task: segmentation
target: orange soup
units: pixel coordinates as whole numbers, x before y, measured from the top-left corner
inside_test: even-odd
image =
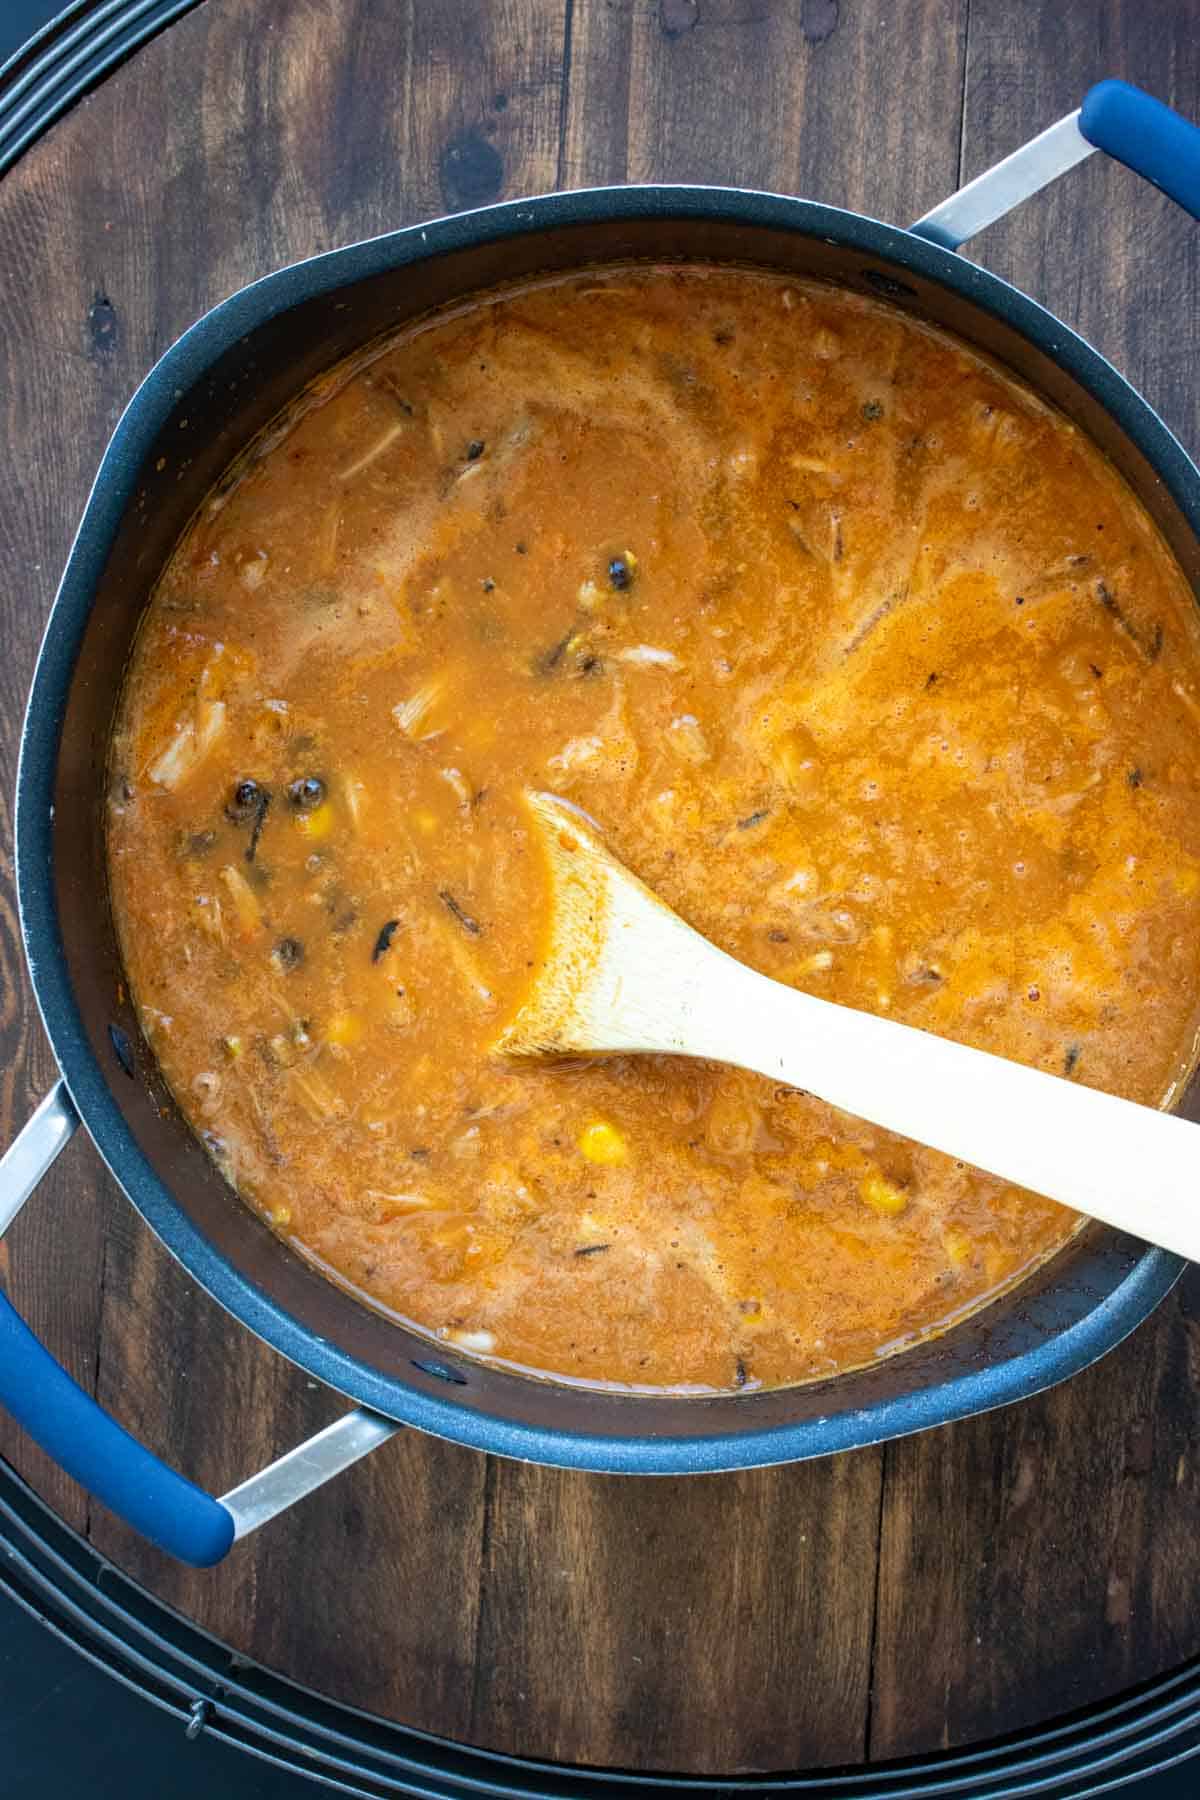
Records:
[[[772,978],[1154,1104],[1166,1103],[1192,1061],[1200,995],[1200,660],[1192,592],[1139,503],[1087,438],[1027,389],[957,341],[872,299],[750,271],[689,267],[590,272],[495,295],[419,324],[318,384],[199,513],[160,580],[133,655],[113,749],[109,834],[111,893],[128,976],[146,1037],[186,1117],[240,1196],[305,1256],[370,1302],[469,1352],[582,1383],[702,1392],[793,1383],[856,1367],[938,1330],[1017,1280],[1066,1239],[1077,1220],[1052,1203],[756,1077],[714,1065],[642,1057],[551,1067],[504,1062],[492,1047],[543,946],[547,884],[523,790],[559,792],[595,816],[618,856],[714,942]]]

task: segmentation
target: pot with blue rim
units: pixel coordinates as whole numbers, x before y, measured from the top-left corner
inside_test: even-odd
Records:
[[[340,1421],[220,1499],[208,1496],[130,1437],[69,1379],[0,1297],[0,1401],[78,1481],[172,1554],[201,1566],[218,1561],[234,1542],[407,1425],[494,1453],[579,1469],[650,1474],[732,1469],[826,1455],[943,1423],[1033,1394],[1096,1360],[1146,1316],[1179,1277],[1180,1259],[1092,1224],[1017,1289],[938,1338],[870,1368],[809,1386],[706,1398],[633,1395],[568,1387],[461,1358],[358,1302],[294,1253],[232,1193],[173,1107],[124,993],[106,893],[102,802],[109,731],[132,637],[157,575],[201,499],[247,442],[315,375],[388,329],[461,297],[532,275],[639,259],[729,261],[810,276],[878,294],[1001,360],[1071,418],[1107,453],[1155,520],[1200,599],[1200,473],[1151,408],[1094,350],[1032,300],[956,253],[958,245],[1097,148],[1120,158],[1200,217],[1200,130],[1124,83],[1104,82],[1070,115],[906,230],[803,200],[722,188],[649,186],[559,194],[480,209],[334,251],[262,278],[210,311],[161,358],[132,399],[102,460],[46,629],[23,727],[16,807],[17,878],[24,950],[62,1078],[0,1163],[0,1230],[5,1228],[80,1121],[133,1204],[193,1277],[255,1334],[356,1404]],[[1200,1121],[1200,1076],[1192,1076],[1179,1110]]]

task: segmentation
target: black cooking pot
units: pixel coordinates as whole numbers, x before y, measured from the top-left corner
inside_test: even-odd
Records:
[[[688,1399],[621,1395],[525,1377],[458,1356],[360,1303],[290,1250],[234,1195],[181,1120],[128,1003],[106,900],[103,791],[109,734],[135,629],[159,573],[200,501],[247,442],[314,376],[376,336],[463,295],[549,272],[634,260],[735,262],[838,283],[942,326],[1008,366],[1072,419],[1106,452],[1150,512],[1200,597],[1200,474],[1153,411],[1096,352],[1034,302],[953,252],[953,246],[1098,145],[1112,150],[1200,214],[1200,131],[1120,83],[1105,83],[1069,118],[907,231],[823,206],[749,191],[658,186],[555,195],[451,217],[320,256],[257,281],[205,315],[155,366],[129,405],[104,456],[45,632],[22,736],[16,815],[18,893],[28,968],[63,1078],[0,1165],[0,1230],[6,1225],[80,1119],[133,1204],[192,1275],[245,1325],[304,1369],[360,1403],[342,1422],[218,1502],[156,1461],[76,1387],[0,1299],[0,1400],[83,1485],[172,1552],[200,1565],[218,1560],[233,1541],[406,1423],[491,1452],[571,1467],[644,1473],[722,1470],[823,1455],[936,1425],[1037,1392],[1088,1364],[1127,1334],[1169,1290],[1183,1267],[1178,1258],[1092,1225],[1017,1290],[945,1335],[869,1369],[800,1388]],[[1200,1118],[1200,1084],[1193,1078],[1180,1110]]]

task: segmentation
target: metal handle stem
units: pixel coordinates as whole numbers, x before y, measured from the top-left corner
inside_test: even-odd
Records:
[[[956,192],[915,222],[910,229],[916,235],[953,250],[1094,153],[1096,147],[1083,136],[1079,126],[1080,112],[1078,108]]]
[[[1080,107],[951,196],[910,227],[914,234],[952,250],[1099,149],[1127,165],[1196,217],[1200,219],[1200,127],[1129,83],[1108,79],[1091,88]]]
[[[13,1143],[0,1159],[0,1237],[6,1232],[37,1185],[70,1139],[80,1121],[61,1079],[49,1092]]]

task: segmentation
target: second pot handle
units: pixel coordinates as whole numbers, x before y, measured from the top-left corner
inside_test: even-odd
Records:
[[[1087,93],[1079,113],[1079,128],[1085,140],[1131,168],[1200,220],[1200,128],[1155,98],[1126,82],[1110,78],[1097,84]]]
[[[169,1467],[124,1430],[52,1357],[0,1292],[0,1403],[55,1462],[120,1518],[181,1561],[204,1568],[222,1560],[234,1543],[391,1437],[400,1427],[381,1416],[361,1409],[349,1413],[218,1500]],[[0,1161],[0,1234],[7,1227],[76,1129],[80,1120],[61,1080],[39,1107]]]
[[[915,222],[911,232],[953,250],[1099,149],[1124,163],[1200,219],[1200,128],[1156,99],[1128,83],[1110,78],[1091,88],[1081,106],[976,178]]]

